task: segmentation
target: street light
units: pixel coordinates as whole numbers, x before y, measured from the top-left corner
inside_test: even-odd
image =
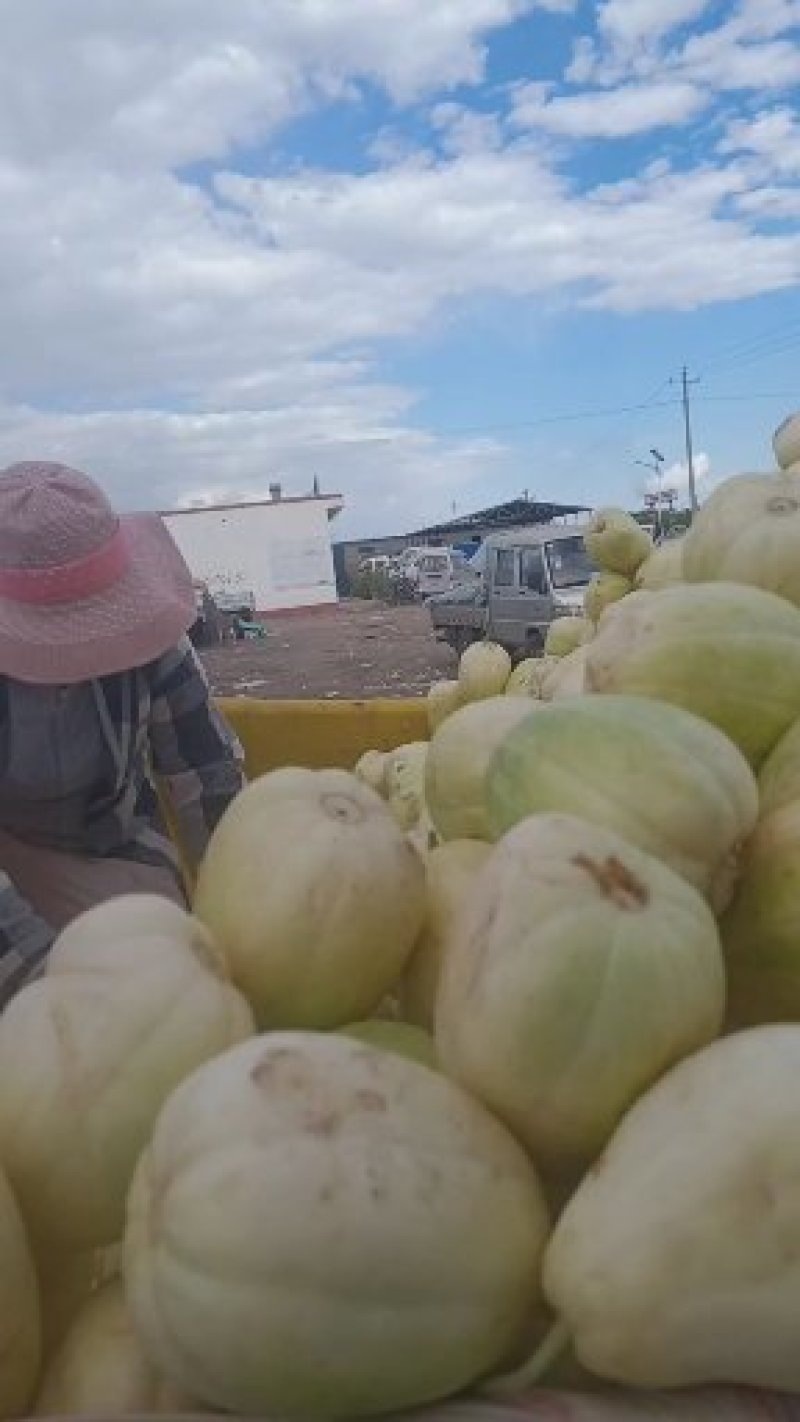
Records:
[[[634,463],[646,468],[655,474],[655,492],[653,497],[656,519],[656,537],[660,538],[662,531],[661,511],[662,507],[662,486],[661,482],[665,457],[652,446],[649,451],[653,462],[636,459]]]

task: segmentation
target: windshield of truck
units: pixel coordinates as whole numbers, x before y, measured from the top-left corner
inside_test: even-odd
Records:
[[[421,570],[426,573],[441,573],[446,571],[449,565],[449,556],[445,553],[443,554],[429,554],[424,556],[419,559],[419,566]]]
[[[582,536],[578,536],[562,539],[546,545],[546,554],[553,588],[557,590],[586,584],[596,570],[585,548]]]

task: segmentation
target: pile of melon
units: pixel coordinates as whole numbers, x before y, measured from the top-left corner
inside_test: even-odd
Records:
[[[57,941],[42,979],[18,993],[0,1021],[0,1414],[219,1412],[304,1419],[346,1419],[415,1409],[467,1392],[518,1404],[536,1383],[571,1394],[556,1404],[563,1418],[662,1415],[687,1416],[680,1390],[717,1384],[800,1392],[800,417],[776,439],[786,468],[719,484],[678,546],[651,551],[621,514],[599,514],[590,536],[600,572],[583,618],[567,619],[552,636],[540,682],[494,646],[471,648],[455,682],[430,694],[431,741],[364,757],[356,771],[285,769],[252,782],[222,818],[201,867],[191,916],[155,898],[119,899],[76,920]],[[726,1393],[695,1405],[745,1417],[759,1404]]]

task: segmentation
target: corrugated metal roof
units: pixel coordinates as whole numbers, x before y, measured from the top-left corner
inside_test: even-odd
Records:
[[[478,529],[501,530],[538,524],[546,524],[559,517],[590,512],[587,506],[561,504],[522,499],[516,499],[432,526],[418,531],[419,536],[428,537]]]
[[[330,505],[339,505],[331,511],[338,514],[344,506],[343,495],[336,493],[326,494],[322,493],[296,496],[289,495],[278,498],[266,498],[228,502],[216,504],[200,504],[158,511],[161,518],[198,513],[223,512],[247,508],[273,507],[278,508],[285,504],[294,505],[304,503],[320,503]]]

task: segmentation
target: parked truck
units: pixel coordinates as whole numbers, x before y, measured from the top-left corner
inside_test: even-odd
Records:
[[[438,639],[445,641],[460,655],[473,641],[487,639],[499,642],[515,657],[535,655],[542,650],[549,625],[558,617],[582,614],[585,589],[595,570],[585,548],[582,527],[574,525],[567,527],[545,526],[489,536],[484,546],[483,575],[478,584],[461,586],[428,602],[431,617]]]

